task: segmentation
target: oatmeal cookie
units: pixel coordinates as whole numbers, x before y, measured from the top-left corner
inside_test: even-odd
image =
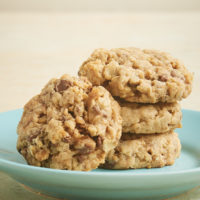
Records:
[[[180,141],[177,134],[173,132],[168,133],[152,135],[136,135],[123,133],[121,140],[119,144],[115,149],[110,151],[106,158],[106,163],[100,167],[110,169],[123,169],[134,168],[132,169],[141,168],[154,168],[161,167],[174,164],[175,159],[179,157],[181,149]]]
[[[100,86],[94,87],[91,84],[85,77],[76,78],[68,75],[64,75],[59,79],[53,79],[49,81],[40,94],[34,97],[25,105],[23,115],[17,129],[18,134],[17,149],[22,154],[29,164],[37,166],[61,169],[89,171],[96,168],[105,161],[105,157],[110,150],[116,147],[121,136],[121,125],[120,108],[117,102],[113,99],[108,91],[104,88]]]
[[[119,105],[120,103],[121,109],[121,114],[123,122],[122,123],[122,132],[126,133],[130,132],[131,133],[141,134],[139,133],[147,134],[162,133],[167,132],[176,128],[181,128],[181,124],[182,114],[180,105],[177,103],[164,103],[148,104],[130,103],[119,100],[118,101]]]
[[[181,62],[170,55],[166,53],[154,50],[150,50],[134,48],[120,48],[111,50],[101,49],[95,50],[89,58],[84,62],[80,68],[79,73],[80,76],[85,76],[95,85],[101,85],[108,89],[113,96],[119,97],[129,102],[144,103],[171,102],[175,102],[187,97],[191,93],[193,76],[185,67]]]

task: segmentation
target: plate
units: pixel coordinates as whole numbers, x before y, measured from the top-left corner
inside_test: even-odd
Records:
[[[131,199],[144,200],[151,199],[155,200],[168,198],[177,195],[200,185],[200,131],[199,127],[200,119],[200,112],[188,110],[183,110],[183,128],[178,130],[182,145],[182,150],[180,158],[176,160],[175,165],[162,168],[150,169],[124,170],[109,170],[97,169],[89,172],[85,172],[65,170],[58,170],[31,166],[27,165],[24,159],[16,150],[16,141],[17,139],[16,128],[22,113],[22,109],[6,112],[0,114],[0,169],[17,181],[41,193],[58,198],[65,198],[73,200],[87,200],[91,199],[95,200],[112,199],[116,200],[121,199],[125,200]]]

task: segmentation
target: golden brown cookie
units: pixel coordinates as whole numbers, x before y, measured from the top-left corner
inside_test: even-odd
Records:
[[[118,101],[119,105],[120,103],[121,109],[121,114],[123,122],[122,123],[122,132],[126,133],[147,134],[161,133],[168,132],[176,128],[181,128],[181,124],[182,114],[180,105],[177,103],[164,103],[148,104],[130,103],[119,100]]]
[[[180,141],[177,134],[172,132],[167,133],[151,135],[143,135],[123,134],[118,146],[113,150],[108,153],[105,164],[100,167],[111,169],[125,169],[134,168],[132,169],[141,168],[154,168],[161,167],[174,164],[175,159],[179,157],[181,149]]]
[[[193,76],[180,61],[174,58],[170,55],[166,53],[154,50],[150,50],[134,48],[120,48],[111,50],[101,49],[95,50],[89,58],[84,62],[80,68],[79,73],[80,76],[85,76],[95,85],[102,85],[108,89],[113,96],[119,97],[129,102],[144,103],[171,102],[175,102],[187,97],[191,93]]]
[[[32,165],[59,169],[78,170],[88,171],[96,168],[105,161],[105,157],[110,150],[116,147],[121,136],[121,125],[120,108],[117,102],[113,99],[108,91],[104,88],[100,86],[94,87],[83,77],[77,78],[65,75],[58,79],[51,79],[38,96],[34,97],[25,105],[23,115],[17,129],[18,135],[17,150],[24,156],[28,163]]]

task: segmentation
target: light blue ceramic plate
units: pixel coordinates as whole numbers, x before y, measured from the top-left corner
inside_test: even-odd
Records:
[[[28,166],[24,160],[16,150],[16,139],[17,141],[16,127],[21,116],[23,110],[16,110],[0,114],[0,169],[19,182],[45,194],[59,198],[65,198],[74,200],[78,200],[82,199],[87,200],[91,199],[95,200],[112,199],[116,200],[121,199],[125,200],[128,199],[132,200],[135,199],[150,199],[154,200],[158,199],[162,199],[177,195],[200,185],[200,112],[198,112],[187,110],[183,110],[183,128],[178,130],[182,145],[182,152],[180,157],[173,166],[166,167],[158,169],[121,170],[107,170],[99,169],[89,172],[67,171]]]

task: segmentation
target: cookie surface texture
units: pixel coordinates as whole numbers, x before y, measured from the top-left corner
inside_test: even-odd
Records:
[[[59,79],[51,79],[43,89],[40,94],[34,97],[25,105],[23,115],[17,129],[18,135],[17,149],[25,158],[29,164],[37,166],[62,169],[88,171],[96,168],[105,161],[105,157],[110,150],[117,146],[118,143],[121,136],[121,125],[120,108],[117,102],[113,99],[108,91],[104,88],[100,86],[92,87],[91,83],[84,77],[76,78],[68,75],[64,75]]]
[[[180,61],[174,58],[170,55],[164,52],[134,48],[119,48],[110,50],[102,49],[95,50],[89,58],[84,62],[80,68],[79,73],[80,76],[85,76],[95,85],[101,85],[108,89],[113,96],[121,98],[129,102],[144,103],[171,102],[175,102],[187,97],[191,93],[193,76]]]
[[[121,107],[121,114],[123,122],[122,125],[122,132],[127,133],[132,133],[141,134],[139,133],[148,134],[161,133],[168,132],[176,128],[181,128],[181,124],[182,114],[180,105],[177,103],[166,103],[146,104],[130,103],[122,101],[118,101]]]
[[[109,169],[126,169],[133,168],[131,169],[144,168],[154,168],[161,167],[174,164],[175,159],[179,157],[181,149],[180,141],[176,133],[172,132],[173,133],[168,133],[152,135],[147,135],[143,136],[130,134],[122,134],[122,138],[118,146],[113,150],[111,150],[107,156],[105,164],[101,167]]]

